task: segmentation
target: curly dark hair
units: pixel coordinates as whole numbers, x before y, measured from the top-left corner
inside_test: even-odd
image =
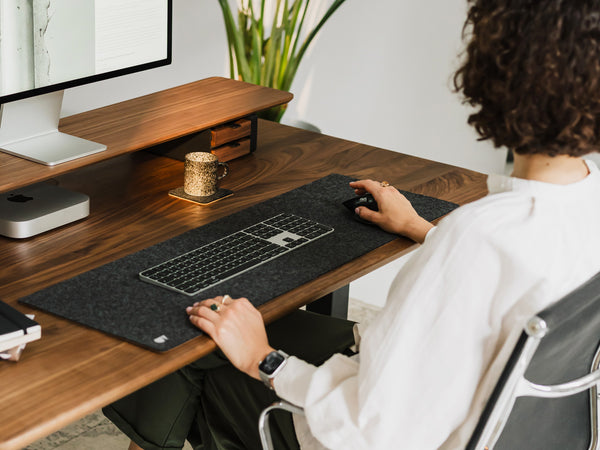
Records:
[[[468,41],[463,64],[454,75],[454,87],[463,94],[466,103],[476,107],[476,112],[469,116],[468,122],[475,127],[482,140],[491,139],[496,147],[505,146],[521,155],[539,153],[554,156],[561,154],[580,156],[600,149],[600,0],[469,0],[469,10],[462,37]]]

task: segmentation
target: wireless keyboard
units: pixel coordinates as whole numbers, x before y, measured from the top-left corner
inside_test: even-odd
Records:
[[[183,254],[138,273],[141,280],[187,295],[193,296],[215,285],[314,241],[334,231],[333,228],[293,214],[282,213],[274,217],[257,223],[242,230]]]

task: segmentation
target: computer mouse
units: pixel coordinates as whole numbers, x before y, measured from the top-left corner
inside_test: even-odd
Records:
[[[356,208],[362,206],[366,207],[371,210],[375,211],[379,211],[377,203],[371,194],[365,192],[365,194],[352,198],[343,202],[343,205],[349,209],[353,214],[355,219],[363,223],[368,224],[372,223],[362,218],[355,213]]]

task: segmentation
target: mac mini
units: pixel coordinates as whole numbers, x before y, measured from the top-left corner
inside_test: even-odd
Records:
[[[72,191],[46,183],[39,183],[0,194],[0,234],[7,237],[20,239],[30,237],[81,219],[89,215],[89,197],[84,194]]]

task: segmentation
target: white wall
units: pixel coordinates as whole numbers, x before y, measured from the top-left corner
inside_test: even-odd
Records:
[[[452,69],[457,67],[457,56],[461,47],[460,35],[466,11],[466,0],[396,0],[360,1],[346,1],[322,31],[309,59],[304,61],[292,90],[298,95],[294,105],[287,114],[316,123],[324,133],[486,172],[502,170],[506,155],[506,151],[495,151],[490,144],[477,142],[474,131],[466,124],[467,109],[460,104],[459,97],[451,92]]]
[[[320,127],[324,133],[485,172],[502,172],[506,154],[505,150],[494,150],[489,143],[477,142],[475,134],[466,124],[467,109],[461,105],[459,97],[451,92],[451,72],[456,67],[466,0],[349,0],[337,11],[324,28],[311,52],[304,60],[292,87],[295,97],[284,118],[284,122],[295,119],[309,121]],[[171,66],[69,90],[65,94],[63,116],[215,75],[228,76],[225,34],[217,1],[195,0],[174,0],[174,41],[173,62]],[[351,285],[351,296],[376,305],[383,304],[391,279],[401,262],[397,262]]]

